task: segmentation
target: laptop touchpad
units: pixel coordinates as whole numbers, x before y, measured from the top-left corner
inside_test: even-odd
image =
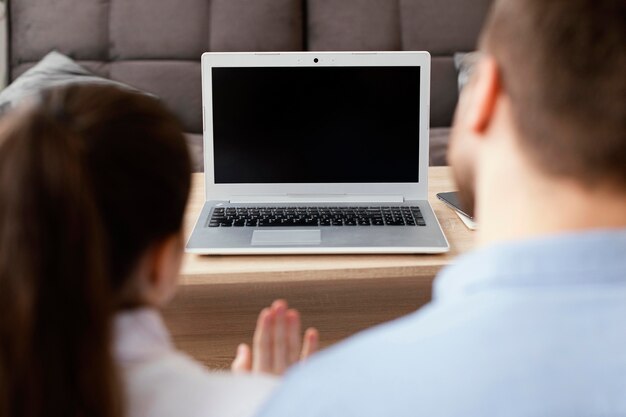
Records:
[[[286,246],[297,245],[317,245],[321,244],[321,230],[258,230],[253,232],[251,243],[254,246]]]

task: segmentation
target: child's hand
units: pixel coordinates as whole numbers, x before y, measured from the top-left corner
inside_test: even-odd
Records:
[[[300,339],[301,329],[300,315],[296,309],[288,309],[287,301],[277,300],[268,308],[263,309],[259,315],[253,341],[253,353],[247,344],[242,344],[238,347],[236,357],[231,366],[232,372],[261,372],[282,375],[288,367],[300,360],[304,360],[317,351],[319,336],[316,329],[310,328],[306,330],[303,340]]]

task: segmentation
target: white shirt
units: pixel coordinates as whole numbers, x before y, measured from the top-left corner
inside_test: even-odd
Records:
[[[173,347],[168,333],[158,312],[152,309],[142,308],[118,314],[115,321],[115,357],[122,373],[126,387],[126,417],[250,417],[278,384],[278,379],[270,376],[250,375],[235,375],[228,373],[210,372],[204,367]]]

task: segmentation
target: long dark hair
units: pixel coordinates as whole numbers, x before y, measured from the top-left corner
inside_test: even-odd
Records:
[[[80,416],[107,417],[120,416],[124,413],[123,389],[112,355],[112,317],[120,303],[119,296],[140,256],[151,244],[180,230],[190,183],[190,161],[179,124],[157,100],[140,94],[102,86],[74,86],[43,92],[36,102],[4,118],[0,123],[0,417],[19,416]]]

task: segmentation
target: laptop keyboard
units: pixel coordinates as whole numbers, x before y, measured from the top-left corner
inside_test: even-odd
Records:
[[[386,207],[319,207],[214,207],[207,227],[267,227],[312,226],[316,227],[347,226],[357,227],[370,226],[427,226],[418,206]]]

